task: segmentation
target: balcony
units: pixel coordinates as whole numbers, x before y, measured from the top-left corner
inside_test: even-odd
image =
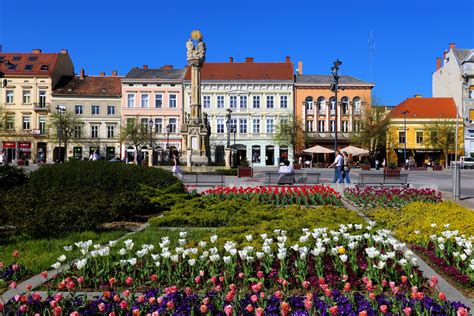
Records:
[[[34,105],[34,111],[41,112],[50,112],[50,103],[39,102],[35,102]]]
[[[330,110],[330,115],[334,115],[333,116],[335,115],[335,110]]]
[[[43,138],[48,136],[46,132],[46,131],[39,129],[33,129],[31,132],[33,137],[38,138]]]

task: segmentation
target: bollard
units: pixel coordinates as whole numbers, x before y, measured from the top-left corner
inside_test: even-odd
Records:
[[[460,199],[460,195],[461,179],[460,166],[459,162],[454,162],[452,166],[453,176],[453,198],[456,202],[457,201]]]

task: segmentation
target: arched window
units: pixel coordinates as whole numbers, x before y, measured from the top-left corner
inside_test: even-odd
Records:
[[[313,98],[309,96],[305,99],[305,103],[306,111],[312,111],[313,109]]]
[[[354,107],[354,112],[358,113],[359,111],[360,113],[361,107],[361,101],[360,97],[354,97],[353,101]]]
[[[333,114],[335,110],[336,104],[335,98],[333,97],[332,96],[329,100],[330,104],[330,108],[331,114]]]
[[[321,112],[323,112],[325,109],[325,104],[326,102],[324,97],[323,96],[319,96],[321,97],[318,97],[317,102],[318,111]]]
[[[349,99],[346,95],[345,97],[341,98],[342,107],[342,111],[341,109],[343,115],[347,115],[349,110]]]

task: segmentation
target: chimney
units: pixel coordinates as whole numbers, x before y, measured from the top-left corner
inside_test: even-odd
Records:
[[[85,75],[85,71],[83,67],[80,71],[80,79],[84,79]]]
[[[253,63],[254,62],[254,58],[252,57],[246,57],[245,62],[248,63]]]
[[[229,57],[229,63],[233,63],[233,57]]]
[[[173,69],[173,65],[165,65],[161,68],[164,69]]]
[[[68,50],[66,49],[61,49],[60,52],[62,54],[68,54]]]
[[[455,43],[451,43],[450,42],[449,47],[451,50],[454,49],[455,49]]]
[[[148,65],[143,65],[143,69],[148,69]]]
[[[415,93],[414,98],[421,98],[424,97],[420,94],[416,94]]]
[[[103,77],[105,77],[105,72],[100,72],[100,76]]]
[[[286,56],[286,63],[290,63],[291,61],[291,60],[290,56]]]
[[[300,77],[303,73],[303,65],[302,61],[298,61],[298,70],[297,72],[299,76],[300,74]]]
[[[34,49],[33,48],[32,53],[37,54],[41,54],[42,52],[42,50],[40,49]]]
[[[112,77],[117,77],[118,72],[116,71],[118,70],[113,70],[112,73]]]
[[[436,70],[439,70],[441,67],[441,59],[442,58],[438,57],[436,59]]]

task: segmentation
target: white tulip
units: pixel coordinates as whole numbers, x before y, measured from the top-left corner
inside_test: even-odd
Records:
[[[227,264],[231,262],[231,257],[229,256],[224,256],[223,259],[224,263]]]
[[[433,228],[434,228],[438,225],[436,223],[432,223],[430,226]]]
[[[67,260],[65,259],[67,259],[65,255],[62,255],[56,259],[60,262],[63,262]]]
[[[253,240],[253,236],[251,235],[246,235],[245,237],[248,242],[249,240],[249,242]]]
[[[158,261],[156,261],[155,264],[156,267],[160,267],[161,263]]]
[[[160,257],[160,255],[158,254],[151,254],[151,256],[153,260],[153,261],[157,261]]]
[[[267,239],[268,235],[266,234],[262,234],[260,235],[263,240]]]
[[[74,248],[71,246],[64,246],[64,248],[63,246],[64,250],[68,252],[72,250]]]
[[[54,269],[59,269],[61,267],[61,263],[59,262],[57,262],[53,264],[50,266]]]
[[[84,267],[87,263],[87,258],[83,258],[85,259],[78,260],[75,264],[77,269],[80,270],[84,268]]]
[[[135,266],[137,262],[137,259],[135,258],[130,258],[132,259],[128,259],[127,261],[131,266]]]
[[[203,241],[201,241],[198,243],[199,247],[204,248],[207,246],[207,242]]]
[[[109,245],[110,247],[114,247],[118,242],[117,240],[112,240],[114,241],[109,241]]]
[[[210,239],[211,243],[215,243],[217,241],[218,237],[217,235],[214,235],[210,237]]]
[[[345,254],[341,255],[339,255],[339,257],[343,263],[347,262],[348,258],[349,257]]]
[[[189,259],[188,262],[189,266],[194,266],[196,262],[196,259]]]
[[[220,258],[219,254],[212,254],[214,255],[210,255],[209,258],[211,262],[215,262],[219,260]]]
[[[263,258],[264,254],[264,252],[256,252],[256,257],[259,259]]]
[[[122,248],[119,250],[119,254],[123,256],[127,254],[127,253],[126,249]]]
[[[180,239],[179,238],[178,243],[180,246],[184,246],[186,243],[186,239]]]
[[[170,258],[172,262],[177,263],[179,260],[179,256],[177,255],[171,255]]]
[[[179,237],[182,238],[186,238],[187,234],[187,232],[185,231],[181,231],[183,232],[179,232]]]
[[[100,256],[103,257],[108,256],[110,253],[110,249],[109,247],[105,247],[103,248],[98,251]]]

